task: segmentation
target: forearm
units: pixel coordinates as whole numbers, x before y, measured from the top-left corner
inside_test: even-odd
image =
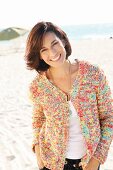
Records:
[[[85,170],[97,170],[100,164],[100,162],[94,158],[92,157],[85,168],[82,169]]]
[[[37,158],[40,158],[40,149],[38,144],[34,146],[36,147],[34,148],[35,152]]]
[[[38,165],[40,169],[44,167],[44,165],[40,155],[40,150],[39,145],[35,145],[35,151]]]

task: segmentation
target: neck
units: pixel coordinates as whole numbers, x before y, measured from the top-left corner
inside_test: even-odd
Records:
[[[49,69],[52,74],[54,77],[55,78],[62,78],[66,76],[67,75],[69,75],[69,73],[70,61],[66,60],[62,65],[56,68],[54,67],[50,67],[50,69]]]

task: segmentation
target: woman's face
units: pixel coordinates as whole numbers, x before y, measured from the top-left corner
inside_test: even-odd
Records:
[[[56,34],[52,32],[47,32],[49,33],[46,33],[43,39],[42,47],[40,51],[41,60],[42,58],[46,63],[52,67],[57,67],[63,64],[66,59],[66,51],[64,47],[65,45],[56,35]]]

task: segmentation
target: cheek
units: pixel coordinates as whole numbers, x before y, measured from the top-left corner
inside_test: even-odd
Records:
[[[44,55],[40,55],[40,59],[45,60],[43,61],[47,60],[47,55],[42,56]]]
[[[64,53],[66,52],[64,47],[62,46],[61,46],[56,50],[59,51],[60,51]]]

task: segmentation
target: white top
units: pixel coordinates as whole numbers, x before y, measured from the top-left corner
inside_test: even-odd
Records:
[[[75,109],[71,101],[69,101],[70,111],[70,118],[69,133],[69,139],[67,148],[66,157],[66,158],[73,159],[80,159],[85,155],[86,151],[86,147],[85,143],[81,130],[80,125],[79,118]]]

